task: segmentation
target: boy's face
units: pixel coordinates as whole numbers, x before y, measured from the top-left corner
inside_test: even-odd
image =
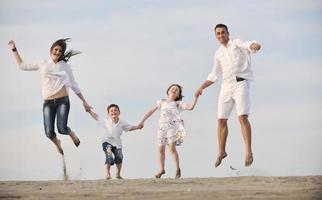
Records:
[[[120,114],[120,112],[117,107],[111,107],[108,111],[108,113],[109,117],[114,118],[118,118]]]

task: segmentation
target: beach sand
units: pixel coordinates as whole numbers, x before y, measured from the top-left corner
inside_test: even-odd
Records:
[[[0,199],[113,199],[132,200],[136,199],[145,200],[174,200],[183,199],[188,200],[239,199],[288,199],[292,200],[301,199],[322,199],[322,176],[283,177],[268,177],[247,176],[243,177],[217,178],[195,178],[173,179],[141,179],[119,180],[86,180],[64,181],[0,181]]]

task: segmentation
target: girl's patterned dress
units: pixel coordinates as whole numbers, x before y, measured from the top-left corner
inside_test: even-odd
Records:
[[[167,145],[173,143],[177,144],[175,145],[180,145],[183,141],[183,140],[186,135],[186,131],[184,125],[184,123],[180,115],[180,112],[185,109],[186,105],[180,101],[167,102],[165,101],[167,100],[163,99],[157,102],[158,109],[160,110],[159,128],[158,129],[157,134],[158,144],[161,145]]]

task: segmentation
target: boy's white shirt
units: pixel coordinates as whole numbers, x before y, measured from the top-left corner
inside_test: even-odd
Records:
[[[113,122],[111,118],[107,117],[102,117],[98,116],[97,119],[98,124],[101,126],[105,128],[105,132],[102,138],[102,143],[107,142],[116,147],[117,148],[122,148],[122,144],[121,137],[122,133],[125,132],[129,131],[133,126],[124,121],[119,118],[118,122],[116,123]]]

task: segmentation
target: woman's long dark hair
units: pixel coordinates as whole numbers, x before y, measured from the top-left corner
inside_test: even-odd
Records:
[[[68,62],[70,58],[71,57],[73,56],[81,53],[80,51],[72,50],[72,49],[67,51],[66,53],[67,43],[65,43],[71,39],[72,38],[66,38],[64,39],[60,39],[54,42],[51,47],[50,50],[51,53],[52,51],[53,50],[55,46],[60,46],[62,49],[62,54],[60,58],[59,57],[58,62],[62,60],[66,62]]]

